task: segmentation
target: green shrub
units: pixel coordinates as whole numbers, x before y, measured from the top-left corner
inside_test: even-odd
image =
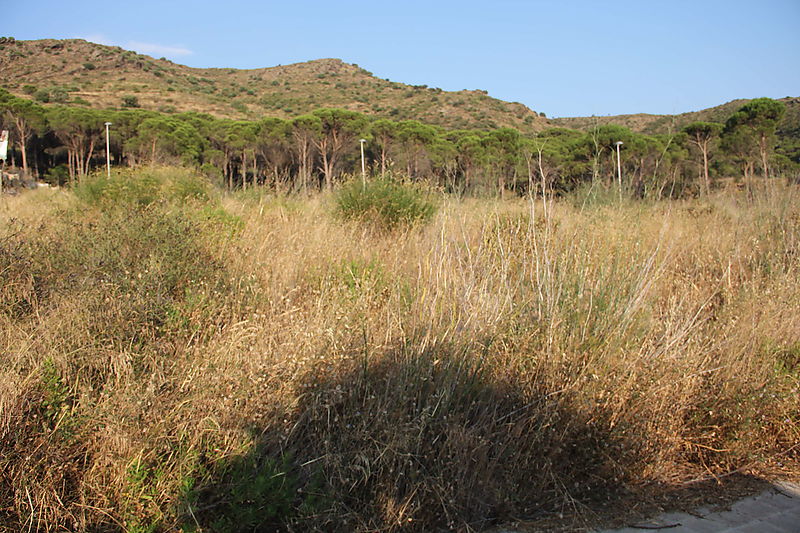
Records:
[[[364,184],[356,180],[343,186],[337,193],[335,198],[337,215],[345,219],[355,219],[364,221],[384,229],[391,229],[428,221],[437,210],[436,204],[425,191],[418,187],[399,183],[389,180],[377,180]]]
[[[53,363],[53,360],[48,358],[44,362],[41,369],[42,374],[41,378],[42,382],[43,396],[40,404],[44,420],[52,427],[56,426],[69,398],[69,390],[64,383],[60,373]]]
[[[122,97],[123,107],[130,108],[138,108],[140,105],[136,96],[132,95],[126,95]]]
[[[67,89],[62,87],[54,87],[49,90],[50,100],[52,102],[61,103],[65,103],[70,99],[69,93]]]
[[[35,91],[33,95],[35,100],[42,103],[49,103],[51,99],[50,94],[50,90],[43,88]]]
[[[105,173],[99,173],[85,179],[75,189],[76,196],[87,203],[106,207],[119,204],[145,206],[158,202],[184,203],[188,201],[207,202],[211,199],[211,186],[206,178],[186,169],[172,168],[154,169],[136,171],[116,170],[109,179]]]
[[[69,182],[69,172],[68,168],[66,164],[62,164],[52,168],[47,171],[45,180],[49,183],[53,185],[63,185]]]
[[[285,461],[278,461],[259,449],[251,453],[232,460],[222,466],[214,482],[189,493],[187,499],[191,506],[209,511],[195,513],[195,519],[204,525],[210,526],[213,531],[232,533],[248,531],[263,531],[276,529],[293,514],[298,498],[298,484],[288,470],[290,465]],[[189,531],[193,530],[193,520],[185,524]]]

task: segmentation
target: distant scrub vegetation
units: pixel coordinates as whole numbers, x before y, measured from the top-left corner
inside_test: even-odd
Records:
[[[526,195],[548,190],[563,194],[586,184],[612,185],[617,178],[616,143],[621,142],[622,187],[626,194],[655,197],[691,195],[710,192],[721,178],[740,178],[747,184],[752,176],[796,175],[800,166],[800,143],[797,132],[778,130],[785,108],[780,102],[764,98],[750,101],[721,123],[696,122],[673,134],[643,135],[617,125],[602,125],[584,132],[562,128],[550,128],[535,135],[525,135],[512,128],[480,130],[449,130],[412,120],[372,119],[358,112],[324,108],[292,119],[267,118],[251,121],[225,120],[194,112],[179,113],[165,105],[163,113],[138,109],[139,98],[125,94],[120,102],[127,109],[104,111],[55,105],[44,106],[2,91],[0,97],[2,127],[11,131],[11,160],[27,171],[63,184],[63,174],[50,171],[64,164],[71,184],[105,162],[104,122],[112,122],[110,134],[112,165],[135,168],[144,164],[179,164],[203,170],[230,190],[260,185],[282,191],[306,191],[330,187],[360,168],[358,139],[366,138],[365,155],[370,175],[393,175],[458,194],[479,195]],[[75,87],[38,88],[26,85],[25,92],[44,102],[65,102]],[[264,98],[259,103],[266,107],[292,109],[292,98]],[[246,104],[236,101],[229,104],[246,111]]]

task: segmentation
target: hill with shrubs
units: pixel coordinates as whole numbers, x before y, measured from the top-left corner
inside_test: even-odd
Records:
[[[708,191],[729,179],[748,181],[752,176],[795,175],[800,164],[800,109],[797,98],[741,100],[700,112],[673,116],[630,116],[547,120],[524,106],[493,99],[479,91],[446,92],[421,86],[413,87],[379,79],[359,67],[331,59],[254,70],[194,69],[113,47],[77,40],[16,41],[7,37],[0,41],[0,92],[0,125],[11,132],[10,163],[25,175],[59,185],[74,182],[105,163],[104,124],[110,122],[110,164],[132,168],[145,164],[179,164],[195,168],[228,189],[267,186],[277,191],[306,191],[331,187],[360,172],[360,139],[364,140],[364,166],[372,173],[428,183],[457,194],[520,195],[548,189],[561,193],[589,184],[613,182],[616,171],[616,143],[622,142],[619,186],[642,196],[689,195]]]
[[[489,129],[510,126],[528,132],[540,130],[548,124],[547,120],[522,104],[505,102],[491,97],[483,90],[444,91],[438,88],[421,85],[414,86],[379,78],[359,66],[331,58],[258,69],[240,69],[224,68],[196,69],[113,46],[107,46],[78,39],[22,41],[6,39],[0,46],[0,86],[19,96],[32,97],[42,103],[52,102],[98,109],[113,108],[134,108],[171,113],[193,111],[231,119],[257,119],[265,116],[287,118],[304,114],[321,107],[337,107],[373,116],[396,120],[412,119],[453,129],[466,128]]]

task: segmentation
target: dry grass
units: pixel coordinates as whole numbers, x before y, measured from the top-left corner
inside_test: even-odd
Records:
[[[35,193],[8,200],[1,213],[6,231],[0,238],[0,345],[5,361],[0,374],[0,522],[8,531],[247,531],[259,529],[373,531],[479,530],[513,518],[548,519],[565,513],[575,525],[634,488],[657,482],[679,485],[700,478],[797,459],[800,355],[800,199],[796,189],[777,185],[752,199],[728,194],[707,200],[575,209],[568,203],[443,199],[439,212],[427,226],[387,234],[332,218],[329,198],[228,197],[222,206],[244,222],[240,232],[226,233],[212,222],[186,214],[197,207],[162,206],[120,213],[90,207],[58,193]]]

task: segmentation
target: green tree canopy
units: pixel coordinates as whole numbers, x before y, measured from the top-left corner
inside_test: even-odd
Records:
[[[104,124],[106,115],[91,109],[58,106],[47,109],[47,118],[51,128],[59,139],[64,143],[68,152],[68,162],[71,180],[78,176],[85,176],[89,170],[89,165],[104,128]]]
[[[785,112],[785,107],[782,103],[769,98],[757,98],[745,104],[727,120],[725,127],[726,135],[736,137],[736,142],[743,143],[749,137],[751,142],[757,146],[760,156],[763,174],[765,178],[769,178],[769,170],[768,159],[775,141],[775,132],[779,122]]]
[[[155,162],[160,158],[176,158],[186,164],[198,164],[203,150],[203,139],[192,125],[176,117],[165,115],[154,116],[141,122],[138,128],[138,133],[136,138],[140,151],[149,150],[151,161]]]
[[[21,153],[24,174],[28,174],[27,144],[33,133],[43,133],[47,125],[45,109],[35,102],[21,98],[17,98],[4,91],[4,94],[0,98],[0,114],[4,114],[11,124]]]
[[[355,151],[358,147],[356,142],[359,137],[366,134],[368,122],[365,116],[357,112],[340,109],[324,108],[313,111],[313,115],[320,120],[321,134],[313,140],[321,158],[321,169],[325,180],[326,188],[331,189],[341,159],[346,153]]]

